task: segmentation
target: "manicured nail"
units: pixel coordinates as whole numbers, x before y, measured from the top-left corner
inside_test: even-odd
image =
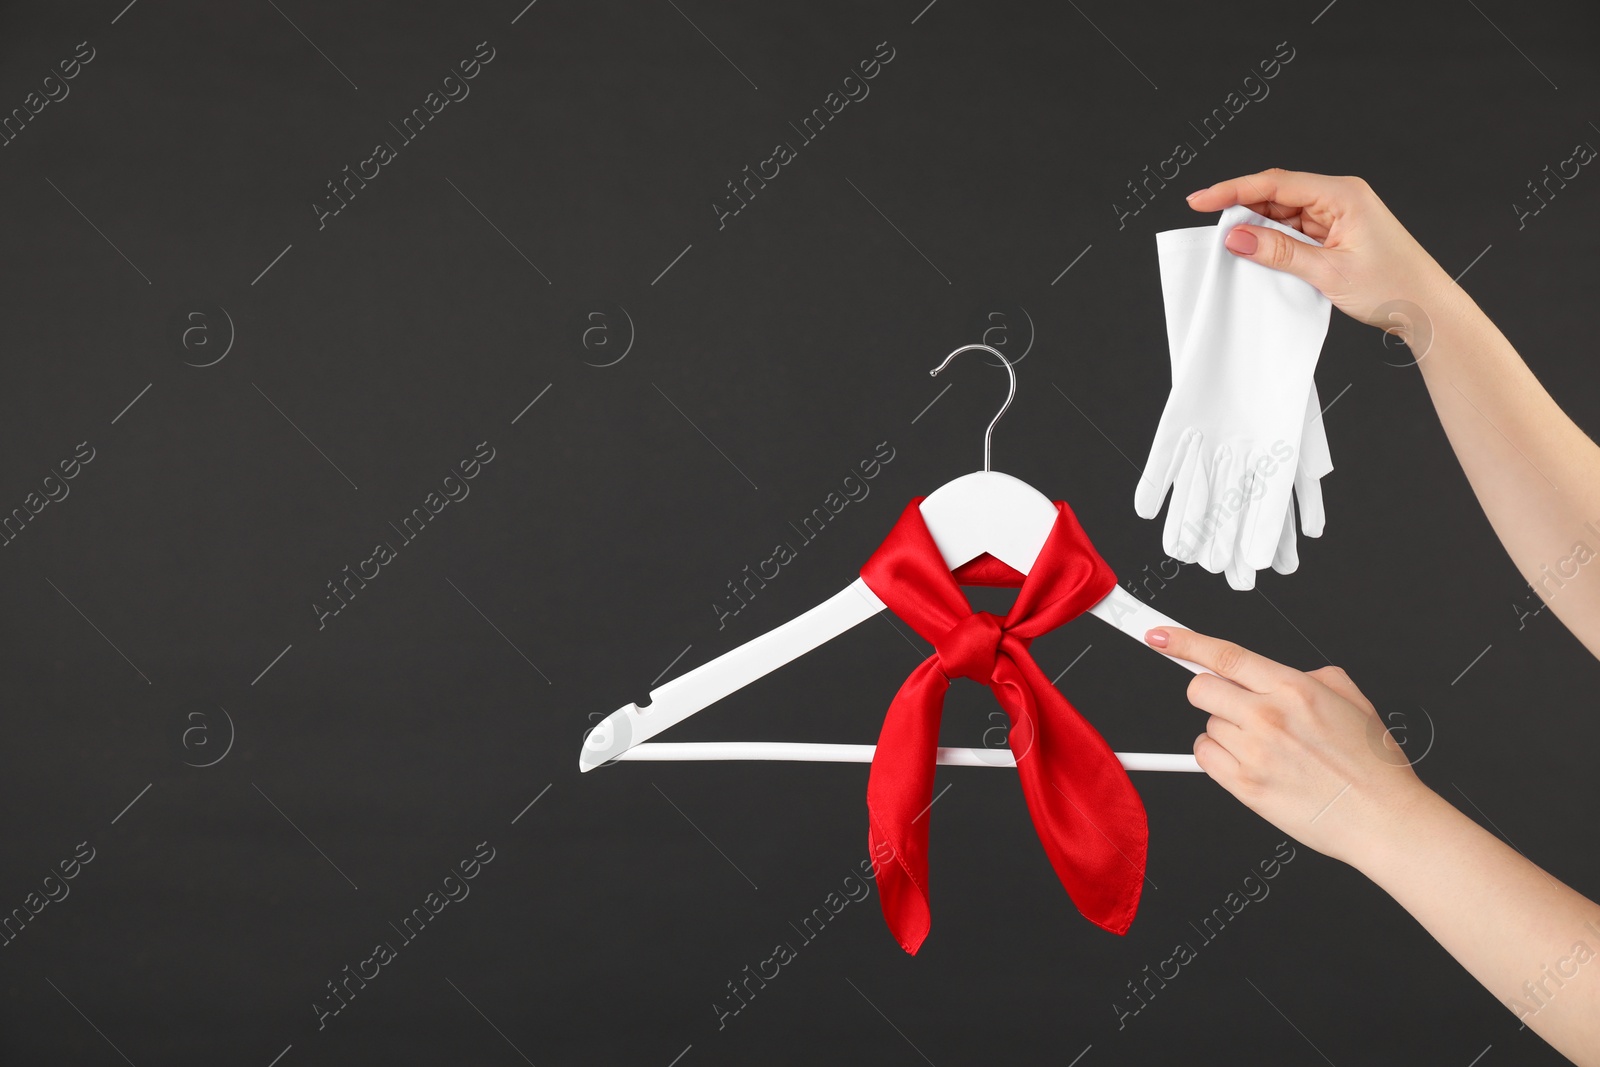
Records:
[[[1243,255],[1251,255],[1256,251],[1258,242],[1256,236],[1249,231],[1241,228],[1237,228],[1229,232],[1225,240],[1225,247],[1234,252]]]
[[[1159,648],[1166,648],[1169,640],[1167,631],[1158,628],[1149,630],[1145,636],[1148,643],[1153,646]]]
[[[1206,189],[1201,189],[1189,194],[1186,198],[1187,201],[1191,201],[1196,197],[1207,191]]]

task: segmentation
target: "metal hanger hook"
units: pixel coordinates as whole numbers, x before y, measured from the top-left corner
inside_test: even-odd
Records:
[[[982,344],[970,344],[958,348],[947,355],[940,365],[930,371],[930,376],[936,376],[948,366],[955,357],[967,351],[980,350],[988,352],[996,356],[1005,367],[1009,380],[1009,390],[1005,401],[986,429],[984,441],[984,455],[983,472],[991,472],[991,447],[993,430],[1010,406],[1016,394],[1016,381],[1015,372],[1011,361],[993,347]]]

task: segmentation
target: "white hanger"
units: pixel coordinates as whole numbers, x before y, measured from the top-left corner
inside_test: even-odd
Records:
[[[859,577],[840,592],[796,618],[652,690],[645,705],[627,704],[597,724],[584,739],[578,767],[585,772],[614,760],[781,760],[823,762],[871,762],[875,745],[774,742],[658,743],[649,739],[884,610],[886,606]],[[983,470],[959,477],[926,496],[920,509],[926,526],[951,571],[986,552],[1025,575],[1032,568],[1059,515],[1053,502],[1023,481],[990,469],[991,432],[1012,402],[1016,389],[1014,367],[1000,352],[986,345],[972,344],[955,349],[929,374],[936,375],[963,351],[986,350],[1001,359],[1011,383],[1005,403],[986,429]],[[1181,625],[1116,586],[1088,611],[1154,651],[1143,639],[1150,627]],[[1116,753],[1126,770],[1200,771],[1192,753]],[[1015,767],[1009,749],[940,748],[936,760],[942,765]],[[1188,660],[1160,654],[1196,673],[1212,673]]]

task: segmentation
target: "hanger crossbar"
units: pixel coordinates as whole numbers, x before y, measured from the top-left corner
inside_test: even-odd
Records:
[[[782,761],[870,763],[875,751],[875,745],[789,742],[648,742],[636,746],[615,757],[620,761]],[[984,748],[940,747],[936,763],[954,766],[1016,768],[1016,762],[1010,749]],[[1128,771],[1176,772],[1201,772],[1193,754],[1120,752],[1115,755]]]

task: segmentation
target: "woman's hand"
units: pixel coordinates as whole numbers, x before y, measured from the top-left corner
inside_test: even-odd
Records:
[[[1202,768],[1244,804],[1305,845],[1353,865],[1405,907],[1476,979],[1554,1047],[1583,1067],[1600,1067],[1600,972],[1580,967],[1600,941],[1600,907],[1547,874],[1421,783],[1356,685],[1336,666],[1303,673],[1226,642],[1176,627],[1149,630],[1148,643],[1172,655],[1206,666],[1221,675],[1196,675],[1189,687],[1189,700],[1212,715],[1193,749]]]
[[[1344,312],[1359,321],[1398,332],[1405,340],[1409,314],[1391,315],[1398,300],[1422,307],[1433,307],[1455,283],[1411,235],[1364,180],[1358,177],[1339,177],[1274,169],[1217,183],[1187,197],[1191,208],[1210,213],[1239,204],[1294,228],[1322,243],[1321,248],[1299,242],[1268,228],[1246,225],[1234,227],[1225,244],[1236,255],[1297,276],[1316,287]]]
[[[1146,634],[1147,642],[1169,654],[1200,664],[1217,673],[1196,675],[1187,689],[1191,704],[1210,713],[1205,732],[1197,738],[1193,749],[1201,768],[1245,805],[1295,839],[1324,854],[1359,866],[1363,845],[1387,838],[1418,802],[1433,794],[1419,779],[1372,706],[1342,669],[1330,665],[1307,674],[1225,641],[1179,628],[1156,628]]]

